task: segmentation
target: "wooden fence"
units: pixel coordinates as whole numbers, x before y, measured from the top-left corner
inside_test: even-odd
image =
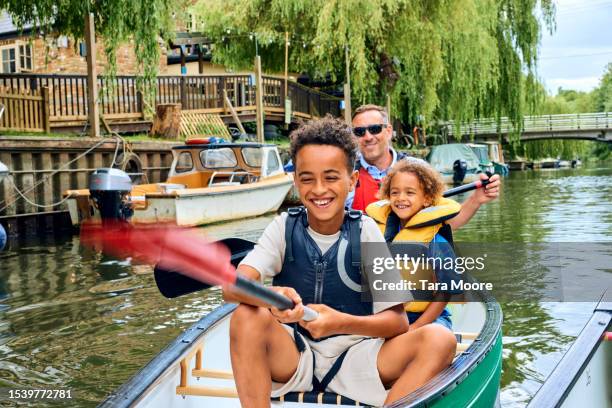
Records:
[[[255,76],[248,74],[241,75],[189,76],[161,76],[157,78],[155,104],[180,103],[182,110],[207,110],[211,113],[225,113],[224,90],[238,113],[255,110],[256,103],[255,92]],[[0,74],[0,85],[14,92],[22,92],[22,90],[37,91],[47,86],[49,90],[49,119],[53,128],[63,122],[87,120],[87,77],[82,75],[16,74]],[[118,76],[111,80],[101,76],[98,79],[100,111],[107,120],[122,119],[127,120],[142,119],[143,107],[143,97],[138,87],[136,76]],[[288,97],[292,102],[293,115],[309,118],[323,116],[327,113],[340,117],[340,99],[301,85],[292,81],[288,81]],[[263,103],[267,112],[282,114],[284,110],[284,78],[263,75]]]
[[[49,88],[43,87],[35,90],[23,88],[21,89],[13,89],[5,87],[0,87],[0,109],[3,109],[0,119],[0,130],[11,130],[31,132],[50,132],[49,98]]]

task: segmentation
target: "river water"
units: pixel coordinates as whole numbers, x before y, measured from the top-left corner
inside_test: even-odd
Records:
[[[73,398],[69,406],[94,406],[110,392],[124,382],[182,331],[220,303],[220,291],[211,290],[172,300],[164,299],[155,287],[150,267],[114,260],[80,246],[78,236],[12,243],[0,256],[0,388],[14,388],[71,389]],[[578,169],[514,172],[504,179],[502,196],[499,200],[482,208],[471,222],[456,234],[456,241],[512,243],[551,242],[612,242],[612,167],[609,163]],[[533,302],[518,301],[502,303],[504,315],[503,334],[504,354],[501,399],[504,407],[522,407],[528,402],[589,319],[594,303],[584,302]],[[238,237],[255,240],[273,216],[266,216],[202,228],[203,233],[215,238]],[[612,266],[603,267],[609,285],[612,278]],[[0,405],[10,404],[3,395]]]

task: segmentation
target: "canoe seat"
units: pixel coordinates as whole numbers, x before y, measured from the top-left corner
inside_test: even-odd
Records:
[[[365,407],[367,406],[351,399],[331,392],[315,392],[312,391],[308,392],[291,392],[276,398],[272,398],[273,401],[306,403],[339,405],[350,406],[360,406]]]

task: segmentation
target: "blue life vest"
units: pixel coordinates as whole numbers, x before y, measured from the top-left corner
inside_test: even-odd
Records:
[[[362,301],[362,287],[360,261],[361,211],[346,211],[339,238],[324,255],[307,230],[308,226],[307,213],[303,207],[289,209],[287,218],[285,235],[286,247],[283,265],[281,271],[273,278],[273,285],[292,287],[299,293],[304,304],[324,304],[334,309],[348,314],[364,316],[373,314],[372,301]]]

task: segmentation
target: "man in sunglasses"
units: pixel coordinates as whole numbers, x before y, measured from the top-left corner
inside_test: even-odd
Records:
[[[388,116],[384,108],[376,105],[369,104],[361,106],[354,111],[352,120],[353,132],[358,141],[360,153],[356,166],[359,173],[358,182],[354,192],[349,193],[346,203],[346,207],[364,211],[369,204],[378,200],[376,196],[382,181],[391,167],[399,160],[407,158],[411,160],[422,160],[416,158],[412,158],[401,152],[396,152],[391,145],[393,130],[388,120]],[[500,182],[499,175],[493,175],[490,183],[484,188],[478,189],[463,203],[459,214],[446,222],[455,230],[466,224],[473,216],[482,204],[492,201],[499,196]],[[486,179],[487,175],[481,174],[481,179]]]

